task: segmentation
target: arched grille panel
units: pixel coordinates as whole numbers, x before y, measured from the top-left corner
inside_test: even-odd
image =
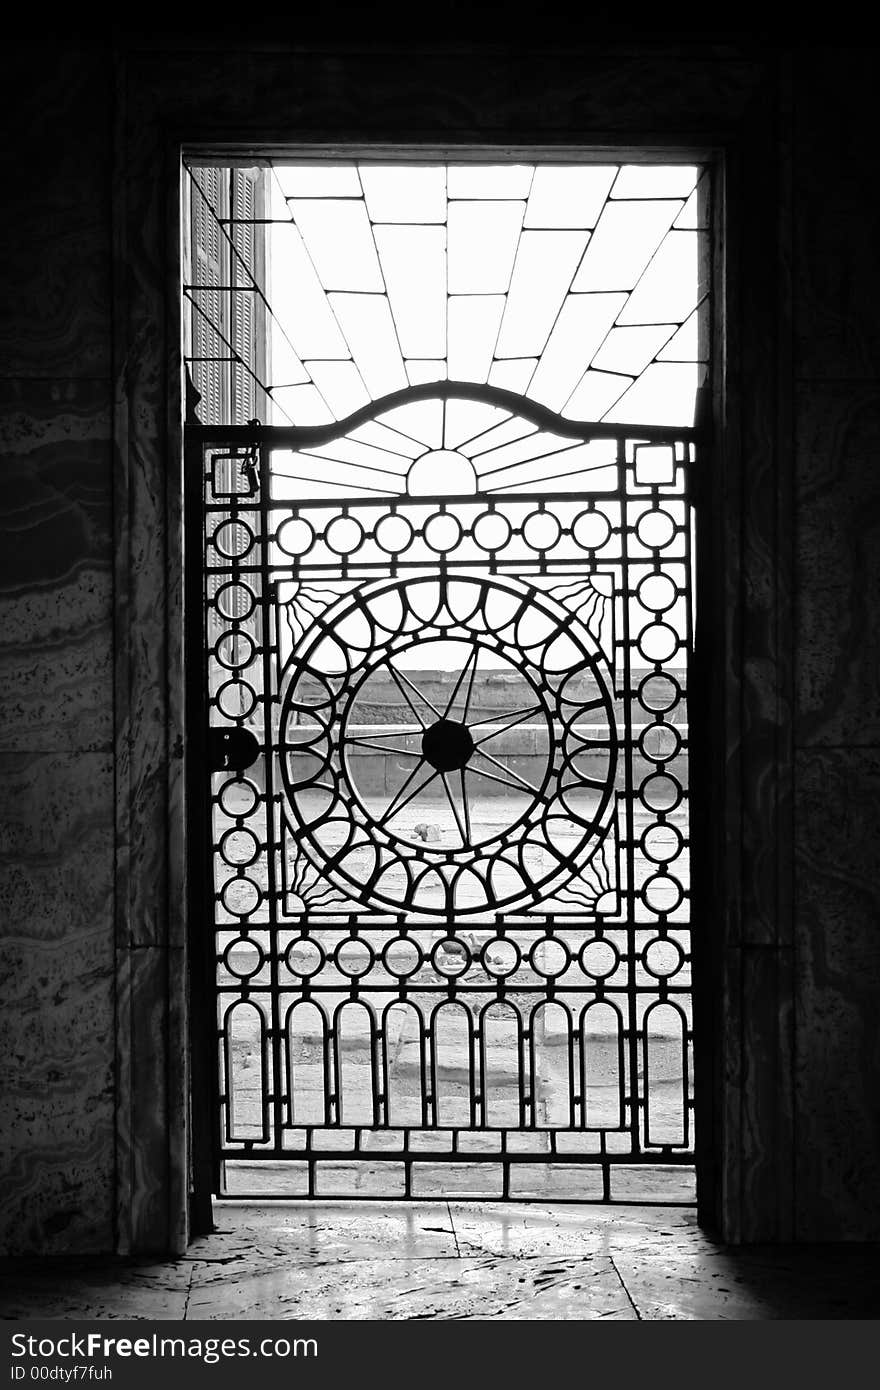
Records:
[[[510,393],[443,382],[409,389],[332,428],[191,427],[188,463],[204,526],[201,561],[211,925],[216,945],[220,1113],[229,1117],[217,1145],[228,1191],[274,1195],[471,1196],[586,1200],[691,1199],[694,1144],[689,849],[688,678],[693,636],[691,492],[703,449],[697,429],[575,424]],[[364,430],[427,404],[437,409],[443,447],[403,455],[378,477],[353,446],[346,485],[337,468],[315,469],[319,449],[339,463]],[[537,427],[520,437],[518,418]]]

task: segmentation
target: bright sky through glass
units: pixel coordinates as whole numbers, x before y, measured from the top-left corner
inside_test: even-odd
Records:
[[[706,288],[700,274],[702,228],[698,226],[698,167],[661,165],[389,164],[354,162],[277,163],[270,172],[268,299],[273,317],[270,377],[274,424],[316,425],[344,419],[361,406],[407,386],[443,379],[494,385],[519,393],[573,420],[690,426],[706,353]],[[448,436],[435,442],[423,438],[434,415],[425,405],[411,407],[403,434],[434,447],[454,447]],[[385,420],[373,428],[373,444],[395,449]],[[478,407],[481,425],[492,415],[489,407]]]

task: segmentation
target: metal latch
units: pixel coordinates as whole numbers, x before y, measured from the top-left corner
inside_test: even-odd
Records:
[[[251,766],[260,754],[260,745],[253,733],[241,727],[213,727],[208,730],[207,751],[208,770],[215,771],[235,770],[240,771]]]

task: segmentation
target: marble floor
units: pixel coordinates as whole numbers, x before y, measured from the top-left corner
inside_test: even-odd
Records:
[[[877,1246],[723,1247],[698,1229],[693,1209],[508,1205],[446,1201],[433,1204],[286,1203],[273,1205],[215,1204],[216,1231],[193,1242],[185,1256],[176,1260],[64,1258],[50,1261],[9,1260],[0,1265],[0,1316],[5,1319],[146,1319],[395,1320],[405,1319],[656,1320],[874,1319],[880,1315],[880,1275]]]

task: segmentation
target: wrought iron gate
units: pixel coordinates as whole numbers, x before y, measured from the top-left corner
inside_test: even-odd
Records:
[[[239,1194],[655,1200],[689,1200],[693,1139],[687,688],[692,621],[690,476],[699,462],[696,430],[573,423],[520,396],[491,388],[437,381],[384,398],[338,424],[311,428],[190,427],[187,462],[204,542],[199,560],[204,827],[208,842],[205,939],[212,961],[217,1184]],[[296,459],[380,420],[404,434],[402,408],[425,400],[472,409],[475,435],[402,460],[396,480],[343,464],[321,484],[297,482]],[[519,437],[520,461],[492,467],[493,450]],[[548,465],[548,434],[559,442]]]

